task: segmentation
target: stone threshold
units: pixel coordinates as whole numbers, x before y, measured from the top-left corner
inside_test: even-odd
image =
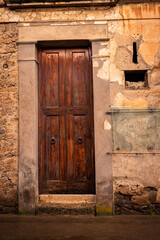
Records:
[[[69,194],[42,194],[44,195],[39,195],[39,202],[37,203],[36,210],[36,214],[38,215],[42,214],[57,215],[95,215],[96,205],[96,195],[83,195],[73,194],[75,195]]]
[[[86,204],[96,204],[96,195],[86,194],[41,194],[43,195],[39,195],[39,202],[42,204]]]

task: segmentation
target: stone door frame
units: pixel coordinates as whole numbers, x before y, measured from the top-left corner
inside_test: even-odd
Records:
[[[19,40],[18,44],[19,48],[19,128],[19,213],[35,214],[36,206],[39,199],[38,184],[38,69],[37,44],[39,41],[80,40],[90,40],[92,48],[92,56],[93,92],[94,115],[95,161],[95,168],[96,202],[96,209],[97,215],[107,215],[113,213],[113,191],[112,168],[112,160],[111,155],[107,155],[107,152],[111,152],[112,147],[111,136],[111,128],[104,129],[104,121],[111,122],[110,116],[104,114],[109,110],[110,100],[110,86],[109,79],[105,79],[103,72],[107,62],[109,62],[109,55],[102,55],[100,50],[106,47],[105,43],[109,41],[107,37],[107,26],[101,23],[98,25],[92,24],[84,26],[79,25],[74,28],[70,25],[61,28],[58,26],[43,26],[39,25],[27,27],[23,26],[23,24],[19,26]],[[64,40],[64,31],[67,33]],[[58,30],[59,35],[55,34]]]

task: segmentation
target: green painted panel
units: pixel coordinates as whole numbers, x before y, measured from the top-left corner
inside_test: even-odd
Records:
[[[145,151],[152,150],[159,150],[160,148],[160,111],[156,109],[157,110],[131,110],[127,109],[126,111],[122,109],[112,111],[111,116],[112,114],[112,128],[113,146],[113,150],[147,150]]]

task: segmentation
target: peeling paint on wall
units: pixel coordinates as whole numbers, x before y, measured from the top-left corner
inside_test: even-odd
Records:
[[[107,81],[109,80],[109,60],[104,60],[102,67],[98,70],[97,77],[103,79]]]
[[[154,59],[155,55],[158,50],[159,46],[159,42],[157,41],[158,42],[150,41],[145,41],[145,42],[141,44],[139,48],[139,52],[143,58],[145,62],[146,62],[150,65],[154,64]]]
[[[127,99],[122,93],[117,93],[117,94],[115,98],[115,105],[118,106],[134,107],[147,107],[148,105],[146,100],[141,97],[137,98],[135,98],[132,100]]]
[[[100,65],[99,64],[97,60],[96,62],[94,59],[93,63],[93,67],[96,68]]]
[[[105,120],[104,123],[104,130],[110,130],[111,128],[111,124],[107,121],[109,120]]]
[[[107,24],[107,21],[94,21],[94,24]]]
[[[109,54],[109,52],[107,48],[104,48],[99,50],[99,55],[106,56],[104,55],[108,56]]]
[[[110,65],[110,82],[118,82],[119,85],[124,85],[124,75],[123,71],[120,71],[113,63],[111,64]]]

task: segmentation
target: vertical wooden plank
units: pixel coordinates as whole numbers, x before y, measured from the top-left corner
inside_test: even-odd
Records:
[[[41,107],[45,107],[46,105],[46,53],[44,52],[42,52],[42,56],[41,67],[42,71],[41,72],[41,82],[42,80],[41,85],[41,93],[40,100],[41,98],[40,103]]]
[[[88,149],[87,148],[86,156],[87,160],[86,162],[87,176],[90,181],[92,180],[93,184],[92,185],[93,190],[92,190],[94,193],[94,184],[95,178],[94,173],[95,175],[94,164],[94,135],[93,116],[93,92],[92,75],[91,56],[91,50],[89,47],[85,52],[85,70],[86,68],[85,75],[85,79],[88,79],[86,86],[87,92],[88,93],[87,97],[88,113],[86,116],[86,125],[88,126],[87,128],[86,145]]]
[[[88,112],[90,116],[90,119],[92,119],[92,110],[93,112],[92,105],[92,80],[91,73],[92,75],[91,60],[90,50],[91,50],[90,48],[85,50],[85,64],[84,62],[85,69],[84,76],[86,80],[87,78],[86,85],[86,104],[88,107]]]
[[[38,175],[39,179],[39,192],[41,193],[43,186],[42,188],[43,181],[42,183],[43,177],[43,173],[42,156],[43,153],[42,148],[42,122],[41,117],[42,115],[41,104],[42,106],[41,101],[42,101],[41,97],[42,81],[41,77],[42,75],[42,51],[39,51],[38,55],[39,63],[39,73],[38,90],[38,94],[39,98],[38,103],[38,169],[39,177]]]
[[[45,138],[46,140],[45,125],[45,116],[43,115],[43,111],[42,109],[44,105],[45,107],[45,77],[46,71],[45,73],[46,59],[46,54],[41,51],[39,51],[39,59],[40,63],[39,72],[39,87],[38,91],[39,93],[39,97],[38,106],[39,104],[38,111],[39,116],[38,121],[39,132],[38,135],[38,146],[39,170],[39,192],[42,193],[46,179],[45,170],[45,161],[44,163],[45,155],[46,143]]]
[[[48,168],[49,174],[48,179],[51,180],[59,180],[59,145],[59,116],[49,116],[51,117],[46,117],[50,119],[50,122],[48,123],[49,127],[48,142],[49,148],[49,152],[48,157],[49,155],[48,164]]]
[[[72,72],[73,74],[72,65],[72,52],[68,49],[66,49],[66,72],[65,87],[65,105],[66,107],[70,107],[72,104]]]
[[[74,159],[73,142],[73,115],[66,115],[66,122],[67,138],[67,180],[69,181],[74,180]]]
[[[44,187],[46,187],[47,182],[50,176],[50,168],[49,170],[50,166],[50,141],[49,143],[50,135],[50,117],[49,117],[45,115],[44,114],[45,119],[45,123],[44,130],[45,137],[44,141],[45,145],[44,152],[44,172],[45,176],[44,174],[45,183]]]
[[[66,134],[65,125],[66,117],[67,116],[63,115],[61,116],[60,117],[60,180],[64,181],[67,180],[67,170],[66,153]]]
[[[59,107],[64,107],[65,105],[65,81],[66,63],[65,54],[65,50],[59,50],[59,75],[58,79],[59,83]]]
[[[91,139],[90,146],[91,150],[90,162],[88,163],[90,166],[90,170],[91,168],[89,175],[90,173],[90,178],[92,181],[92,187],[91,192],[94,193],[95,193],[95,159],[94,142],[94,119],[93,97],[93,82],[92,69],[91,52],[91,48],[88,48],[88,51],[86,53],[86,65],[89,67],[88,72],[86,76],[89,80],[88,82],[89,90],[88,92],[89,96],[89,121],[88,119],[90,126],[90,133],[89,131],[90,137],[90,141]]]
[[[45,162],[47,154],[46,147],[47,147],[46,136],[46,117],[43,112],[43,107],[47,106],[46,105],[46,53],[42,51],[42,90],[41,94],[42,102],[42,106],[41,110],[42,116],[41,114],[42,122],[42,129],[43,127],[42,134],[42,150],[43,152],[41,158],[42,156],[43,166],[43,191],[47,180],[47,174],[48,176],[46,161]]]
[[[74,116],[74,143],[75,153],[74,157],[75,165],[75,179],[78,180],[87,180],[86,175],[86,161],[88,160],[87,157],[86,151],[90,150],[88,148],[89,146],[86,147],[86,127],[86,117],[84,116]]]
[[[60,133],[59,131],[60,137],[60,180],[65,181],[67,177],[67,171],[66,152],[66,132],[65,128],[66,126],[66,122],[65,124],[66,119],[65,115],[61,115],[63,116],[60,116]],[[59,105],[60,107],[64,107],[65,105],[65,86],[66,66],[65,51],[66,50],[63,49],[59,50]]]

